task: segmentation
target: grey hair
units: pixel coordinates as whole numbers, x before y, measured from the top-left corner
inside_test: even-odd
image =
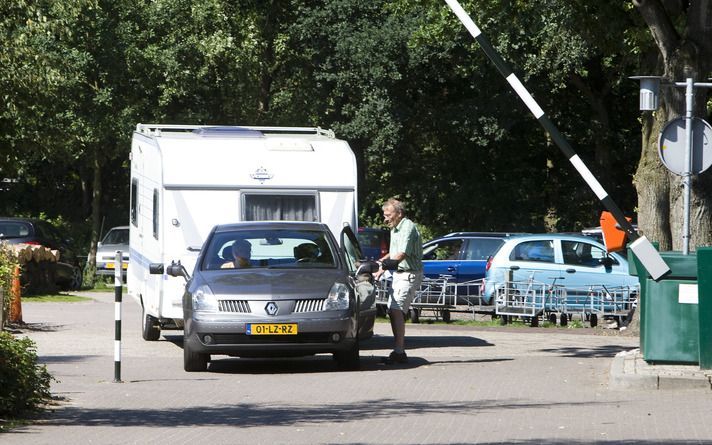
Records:
[[[405,204],[402,202],[394,198],[389,198],[382,208],[384,210],[389,207],[392,207],[394,211],[402,215],[404,215],[406,211]]]

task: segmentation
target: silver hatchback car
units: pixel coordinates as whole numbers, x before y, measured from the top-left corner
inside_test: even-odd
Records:
[[[300,356],[331,352],[341,369],[354,369],[359,367],[359,341],[372,336],[376,313],[375,290],[371,273],[377,265],[369,262],[359,263],[361,253],[356,237],[348,226],[342,230],[339,245],[327,226],[320,223],[298,222],[251,222],[215,226],[203,245],[192,276],[177,262],[165,267],[166,275],[187,277],[186,290],[183,300],[184,320],[184,370],[189,371],[205,371],[212,355],[249,357]],[[151,264],[151,273],[163,273],[163,264]]]
[[[486,265],[484,301],[491,304],[498,288],[502,288],[510,275],[513,281],[521,282],[532,279],[547,285],[557,285],[565,287],[572,298],[579,293],[585,293],[588,287],[595,286],[639,288],[638,279],[628,274],[628,262],[624,256],[614,252],[608,253],[604,245],[589,236],[562,234],[536,234],[508,238]]]

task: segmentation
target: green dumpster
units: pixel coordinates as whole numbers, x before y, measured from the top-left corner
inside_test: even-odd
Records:
[[[647,362],[669,362],[699,364],[699,326],[698,307],[697,256],[694,252],[684,256],[681,252],[660,252],[661,257],[671,269],[669,273],[657,281],[650,277],[635,256],[629,250],[629,272],[639,278],[641,293],[639,308],[640,312],[640,346],[643,357]]]
[[[701,369],[712,369],[712,247],[701,247],[697,249],[699,286],[699,302],[698,306],[699,324],[699,364]]]

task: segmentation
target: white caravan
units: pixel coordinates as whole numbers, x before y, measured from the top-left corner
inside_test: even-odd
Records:
[[[149,263],[167,263],[178,259],[191,273],[201,246],[214,225],[242,221],[279,220],[319,221],[327,224],[337,239],[344,225],[348,224],[356,231],[357,175],[355,157],[347,142],[335,138],[333,131],[318,128],[248,127],[165,125],[138,124],[132,138],[130,208],[130,261],[127,277],[128,292],[143,308],[143,337],[147,340],[158,340],[161,328],[181,328],[183,320],[182,301],[184,289],[183,281],[149,273]]]

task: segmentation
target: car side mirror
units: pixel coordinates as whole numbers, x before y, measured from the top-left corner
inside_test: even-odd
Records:
[[[356,275],[365,274],[370,274],[375,273],[379,270],[379,266],[377,262],[373,261],[361,261],[359,266],[356,272]]]
[[[612,267],[614,263],[613,259],[611,257],[607,256],[601,259],[601,264],[607,269]]]

